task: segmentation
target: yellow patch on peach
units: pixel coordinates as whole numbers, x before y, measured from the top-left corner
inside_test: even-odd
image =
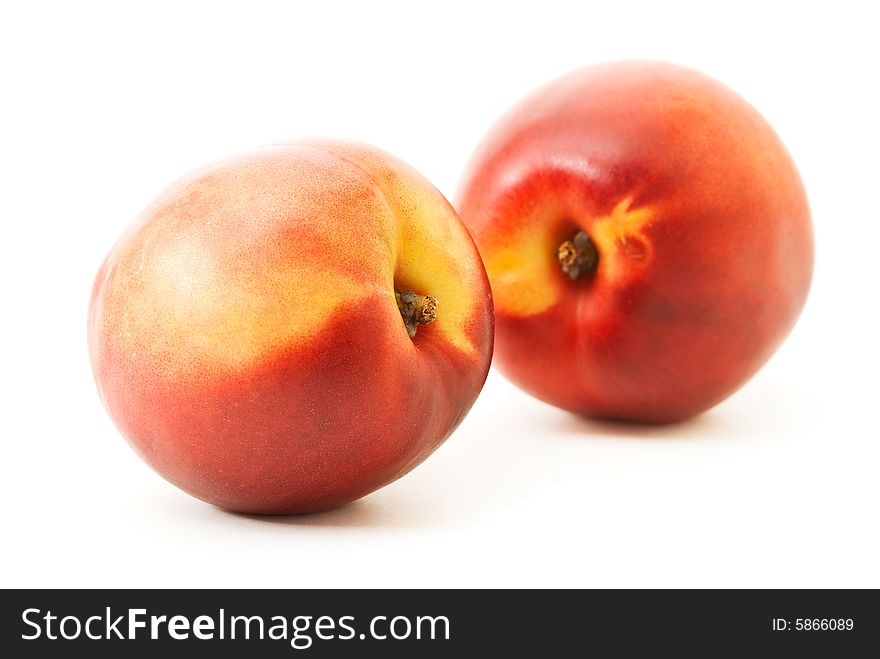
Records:
[[[221,367],[240,369],[280,346],[304,342],[317,335],[328,319],[375,293],[375,289],[346,275],[344,271],[327,269],[319,263],[252,264],[249,272],[229,268],[210,259],[208,250],[191,249],[192,243],[169,244],[151,256],[140,242],[141,259],[150,261],[150,276],[142,278],[137,270],[118,269],[112,275],[112,294],[107,298],[103,314],[121,319],[115,326],[119,345],[127,346],[130,358],[152,354],[166,377],[180,376],[199,363],[209,362]]]
[[[625,269],[631,269],[634,261],[646,264],[651,258],[651,244],[642,231],[656,215],[651,209],[644,207],[632,209],[632,197],[626,197],[615,206],[609,215],[593,220],[586,230],[597,249],[599,256],[599,264],[596,275],[611,280],[621,277]]]
[[[556,303],[560,293],[560,280],[553,275],[552,268],[558,268],[555,257],[557,247],[551,235],[537,223],[529,222],[522,224],[523,229],[500,244],[491,248],[485,256],[485,267],[492,283],[496,307],[511,315],[524,316],[539,314]]]
[[[457,258],[438,258],[437,251],[443,246],[455,245],[460,236],[453,235],[459,228],[452,223],[436,222],[422,216],[431,205],[425,204],[413,204],[404,222],[400,223],[401,245],[395,262],[397,286],[403,289],[411,289],[419,293],[433,296],[438,300],[437,317],[432,325],[447,338],[449,342],[464,352],[472,353],[477,349],[464,331],[472,314],[475,299],[474,292],[468,285],[478,273],[466,273],[461,268],[467,264]]]
[[[484,256],[486,269],[492,282],[496,308],[514,316],[527,316],[542,313],[556,303],[567,280],[560,276],[560,268],[557,258],[558,243],[539,218],[529,218],[519,223],[518,229],[503,236],[491,236]],[[609,214],[588,220],[582,227],[590,237],[599,252],[599,264],[596,276],[611,279],[619,278],[632,269],[632,261],[648,262],[651,257],[651,246],[643,231],[656,214],[649,208],[632,208],[633,197],[626,197],[614,206]]]
[[[393,246],[394,286],[401,290],[413,290],[420,294],[433,296],[438,300],[437,317],[431,326],[433,331],[439,332],[454,346],[469,355],[477,350],[466,331],[474,312],[474,306],[481,298],[483,273],[474,259],[456,256],[475,249],[452,208],[441,194],[423,182],[420,176],[403,163],[378,150],[329,141],[315,142],[316,147],[333,154],[364,171],[375,183],[396,215],[398,231],[398,244]]]

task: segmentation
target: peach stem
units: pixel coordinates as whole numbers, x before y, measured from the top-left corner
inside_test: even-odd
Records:
[[[571,280],[576,280],[582,276],[594,272],[598,264],[599,256],[597,249],[587,234],[583,231],[578,231],[572,239],[564,241],[557,250],[557,257],[563,271]]]
[[[413,339],[417,332],[418,325],[426,325],[434,321],[437,316],[436,309],[438,304],[437,299],[429,295],[422,295],[410,290],[406,291],[395,291],[395,298],[409,336]]]

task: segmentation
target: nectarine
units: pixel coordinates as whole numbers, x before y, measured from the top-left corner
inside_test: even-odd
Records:
[[[698,414],[726,398],[760,368],[789,334],[805,302],[812,273],[813,243],[810,215],[801,181],[787,150],[766,121],[744,100],[722,84],[691,70],[663,63],[629,62],[594,66],[571,74],[539,89],[500,120],[475,153],[460,187],[459,208],[483,255],[495,297],[497,364],[514,383],[549,403],[584,415],[648,422],[669,422]]]
[[[95,279],[89,314],[89,349],[98,390],[113,420],[140,456],[165,478],[196,497],[228,509],[256,513],[302,513],[336,506],[364,495],[408,472],[438,447],[466,415],[484,383],[492,352],[493,314],[488,282],[477,250],[454,210],[437,190],[406,164],[374,148],[342,142],[315,141],[267,147],[210,165],[183,178],[160,195],[113,247]]]

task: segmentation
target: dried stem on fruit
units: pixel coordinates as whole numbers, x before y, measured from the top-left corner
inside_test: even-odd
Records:
[[[576,280],[595,271],[598,264],[599,256],[597,249],[587,234],[583,231],[578,231],[572,239],[564,241],[557,250],[557,257],[564,273],[572,280]]]
[[[406,328],[408,335],[412,338],[416,336],[418,325],[428,325],[437,318],[437,299],[429,295],[422,295],[411,290],[403,291],[395,291],[395,298]]]

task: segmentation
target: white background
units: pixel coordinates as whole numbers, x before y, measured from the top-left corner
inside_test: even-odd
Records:
[[[528,5],[479,3],[201,3],[4,3],[0,15],[0,257],[3,409],[0,424],[0,586],[299,586],[880,587],[878,321],[880,253],[880,162],[877,23],[868,3],[709,3],[541,2]],[[91,281],[108,247],[154,195],[188,169],[212,159],[284,138],[317,135],[348,137],[376,144],[409,161],[450,198],[473,147],[497,116],[536,85],[585,64],[634,56],[666,59],[702,70],[741,92],[774,124],[800,167],[814,214],[817,250],[814,286],[802,320],[779,353],[745,388],[717,408],[688,423],[658,429],[589,422],[537,402],[492,373],[483,394],[460,429],[430,460],[398,482],[341,510],[308,517],[267,519],[228,514],[182,494],[141,463],[112,426],[95,393],[86,351],[86,312]]]

